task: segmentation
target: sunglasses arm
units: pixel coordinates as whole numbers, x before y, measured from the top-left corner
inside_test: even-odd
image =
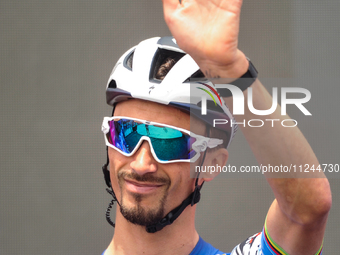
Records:
[[[218,146],[219,145],[223,144],[223,140],[219,139],[211,138],[209,138],[208,144],[208,148],[214,148]]]
[[[214,148],[219,145],[223,143],[223,140],[219,139],[212,138],[208,138],[201,136],[200,136],[195,143],[192,144],[192,148],[198,153],[203,152],[208,148]]]

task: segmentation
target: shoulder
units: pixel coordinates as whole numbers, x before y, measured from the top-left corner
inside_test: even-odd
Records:
[[[244,241],[235,247],[230,254],[231,255],[269,255],[278,254],[276,255],[283,254],[281,255],[288,254],[287,252],[286,252],[272,240],[268,233],[267,234],[266,228],[263,228],[263,231],[253,235],[249,237]],[[321,255],[323,246],[321,246],[319,250],[315,255]]]
[[[195,247],[189,255],[202,255],[200,254],[209,255],[230,255],[228,252],[228,254],[221,251],[216,248],[215,248],[210,244],[206,242],[200,237],[198,242]]]
[[[263,253],[261,247],[261,240],[263,237],[261,232],[258,233],[253,235],[249,237],[241,243],[234,248],[231,253],[231,255],[255,255],[268,254],[272,254],[270,253]]]

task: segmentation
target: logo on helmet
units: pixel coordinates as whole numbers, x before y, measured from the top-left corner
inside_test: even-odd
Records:
[[[218,99],[221,106],[222,106],[222,101],[217,91],[211,86],[205,83],[199,82],[198,83],[208,88],[209,90],[199,87],[195,87],[198,89],[202,90],[208,94],[211,97],[215,104],[216,107],[217,105],[216,101],[213,95],[214,93]],[[202,105],[201,112],[202,115],[206,115],[207,113],[206,100],[203,96],[201,101]]]

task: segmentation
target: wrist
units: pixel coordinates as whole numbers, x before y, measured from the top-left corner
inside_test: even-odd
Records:
[[[222,69],[224,70],[219,69],[215,72],[213,78],[208,79],[215,84],[229,84],[235,86],[241,90],[241,91],[245,91],[249,87],[255,82],[258,76],[258,72],[255,67],[249,59],[245,57],[246,64],[236,64],[233,69]],[[218,91],[221,96],[226,97],[231,97],[232,93],[229,88],[219,87]],[[246,70],[243,70],[246,65]]]
[[[228,78],[228,80],[232,81],[237,79],[241,77],[248,71],[249,63],[249,61],[245,55],[240,51],[238,51],[237,56],[233,62],[232,63],[224,64],[214,63],[207,61],[203,63],[198,63],[202,71],[206,77],[210,79],[221,78]]]

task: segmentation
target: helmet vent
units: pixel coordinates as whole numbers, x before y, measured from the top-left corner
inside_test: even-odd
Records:
[[[115,80],[111,80],[108,86],[108,88],[113,88],[113,89],[117,88],[117,84],[116,84]]]
[[[132,71],[133,62],[134,52],[133,50],[125,59],[124,64],[125,67]]]
[[[195,72],[190,78],[193,79],[197,78],[198,79],[204,79],[205,77],[205,76],[201,70],[199,70]]]
[[[185,82],[195,81],[199,81],[206,80],[206,78],[201,70],[199,70],[197,71],[188,78]]]
[[[163,79],[170,70],[185,54],[186,53],[176,52],[164,49],[158,49],[153,60],[153,61],[150,73],[150,80],[158,81],[158,82]],[[159,74],[159,72],[161,68],[167,70],[165,71],[161,71],[165,74]],[[172,64],[168,64],[166,63],[171,63],[172,61]],[[169,68],[165,67],[167,66],[171,67]]]

